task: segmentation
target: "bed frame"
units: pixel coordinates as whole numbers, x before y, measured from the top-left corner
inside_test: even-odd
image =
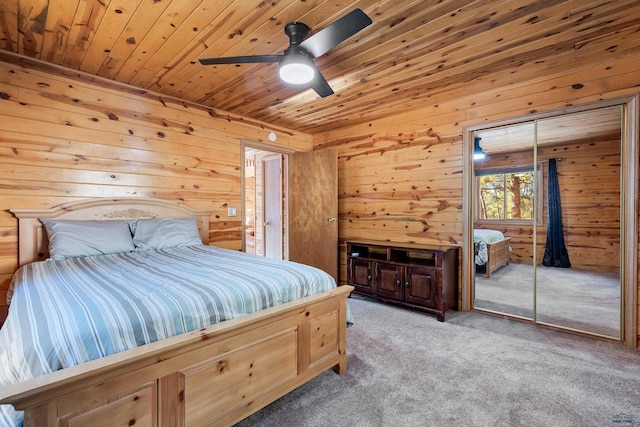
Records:
[[[507,238],[497,242],[487,244],[488,260],[486,264],[486,277],[490,278],[492,273],[499,268],[504,265],[509,265],[509,250],[511,238],[507,236]]]
[[[45,375],[22,383],[0,389],[0,403],[13,404],[16,409],[25,411],[25,426],[48,426],[172,426],[231,425],[260,409],[330,368],[340,374],[346,371],[346,300],[353,287],[341,286],[332,290],[228,321]],[[156,199],[128,198],[124,199],[96,199],[69,203],[50,210],[11,210],[19,220],[19,265],[47,258],[46,237],[38,218],[78,219],[114,219],[168,217],[197,217],[203,242],[208,243],[209,212],[195,211],[180,205]]]

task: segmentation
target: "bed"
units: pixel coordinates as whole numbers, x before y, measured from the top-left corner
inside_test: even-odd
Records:
[[[475,262],[476,266],[484,266],[486,277],[490,278],[492,273],[502,266],[508,265],[509,261],[509,254],[511,250],[510,245],[511,237],[505,237],[503,233],[498,230],[484,229],[474,229],[474,248]]]
[[[36,318],[41,305],[60,306],[60,312],[44,318],[52,331],[67,322],[77,329],[81,323],[109,337],[105,344],[83,338],[82,349],[53,352],[43,350],[44,357],[26,356],[24,360],[39,360],[34,366],[1,360],[0,367],[21,381],[0,388],[0,400],[3,410],[24,412],[24,426],[100,426],[133,425],[155,426],[232,425],[328,369],[343,373],[346,369],[346,329],[348,314],[346,299],[352,290],[351,286],[319,285],[306,283],[325,274],[316,269],[208,246],[210,213],[155,199],[132,198],[128,199],[95,199],[69,203],[49,210],[11,210],[19,220],[19,269],[14,279],[54,275],[65,277],[64,283],[86,283],[88,275],[97,278],[88,289],[49,284],[19,284],[13,293],[8,318],[0,333],[0,338],[18,341],[13,334],[34,329],[24,313],[31,311]],[[60,257],[60,246],[50,260],[48,234],[56,237],[54,226],[73,220],[111,221],[108,226],[119,227],[122,221],[131,225],[138,250],[78,257]],[[213,317],[221,322],[210,325],[196,316],[162,317],[160,305],[176,305],[183,299],[188,306],[196,306],[199,298],[190,298],[189,292],[204,294],[203,287],[195,287],[194,282],[211,276],[212,264],[224,270],[224,292],[243,295],[229,316],[225,308],[234,305],[220,296],[212,297],[221,309]],[[268,270],[283,267],[282,276],[302,277],[306,284],[299,290],[280,291],[275,297],[256,289],[271,287],[269,283],[244,291],[228,278],[258,283],[258,277],[250,274],[264,267],[269,282],[277,276]],[[156,240],[158,223],[179,228],[194,218],[190,238],[200,241],[178,246],[143,248]],[[114,324],[126,324],[124,317],[139,317],[142,323],[109,336],[101,325],[107,322],[105,313],[119,313],[111,306],[117,298],[128,302],[138,314],[145,310],[152,315],[112,315]],[[95,284],[103,282],[118,295],[86,298],[104,291]],[[102,309],[103,316],[82,317],[91,305]],[[58,343],[67,338],[54,338],[34,340],[36,348],[47,341]],[[145,332],[148,323],[160,324],[162,332]],[[260,305],[247,302],[251,293],[257,294]],[[130,301],[154,301],[144,309]],[[118,266],[119,270],[107,270],[103,263]],[[26,299],[25,294],[39,294],[40,298]],[[197,278],[186,280],[186,269]],[[100,233],[91,233],[92,238],[100,242]],[[75,323],[67,321],[72,317],[84,319]],[[218,257],[213,264],[208,262],[210,256]],[[169,228],[160,241],[173,232]],[[111,236],[107,245],[119,240]],[[237,263],[241,272],[230,269]],[[178,295],[165,293],[174,288]],[[168,268],[183,265],[179,270]]]

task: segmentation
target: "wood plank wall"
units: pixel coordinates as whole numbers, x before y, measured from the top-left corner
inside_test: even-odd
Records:
[[[620,272],[620,201],[621,141],[619,140],[594,141],[554,148],[541,147],[538,151],[538,159],[543,161],[552,158],[561,158],[556,162],[561,199],[564,237],[572,268],[600,272]],[[548,212],[547,197],[544,199],[544,226],[538,229],[537,246],[537,259],[540,264],[544,255],[546,236],[546,220]],[[548,162],[544,162],[544,189],[548,184]]]
[[[542,164],[543,178],[543,213],[540,224],[536,229],[536,254],[538,266],[542,263],[545,247],[547,227],[546,220],[548,209],[547,196],[548,174],[548,159],[553,158],[561,158],[557,163],[558,176],[561,198],[564,237],[572,268],[598,272],[620,272],[620,178],[621,144],[619,140],[588,141],[551,147],[538,147],[537,161]],[[501,224],[495,227],[484,225],[478,228],[493,228],[498,229],[511,239],[510,262],[531,264],[533,260],[533,226]],[[533,150],[523,152],[514,152],[490,155],[476,167],[483,168],[533,164]]]
[[[422,109],[366,123],[352,125],[334,131],[314,134],[314,149],[336,147],[339,158],[339,211],[340,219],[339,238],[341,242],[352,239],[374,238],[405,242],[462,244],[462,195],[463,181],[462,130],[464,126],[477,126],[483,123],[525,116],[537,112],[557,110],[574,105],[582,105],[624,96],[633,96],[639,94],[640,80],[637,65],[640,61],[640,54],[576,70],[568,68],[566,73],[546,78],[533,75],[527,84],[496,87],[480,90],[472,82],[464,95],[450,101],[440,102],[436,99]],[[346,277],[345,247],[341,246],[341,281]],[[479,88],[490,86],[479,81]]]
[[[241,138],[266,143],[268,132],[276,132],[280,146],[301,151],[310,151],[313,139],[310,135],[187,103],[64,69],[60,69],[2,53],[0,60],[0,196],[0,323],[6,316],[6,294],[10,279],[17,267],[17,221],[8,210],[12,208],[49,208],[69,201],[93,197],[151,197],[174,201],[193,208],[213,211],[210,222],[210,239],[212,244],[231,249],[241,249]],[[239,214],[235,219],[227,217],[227,206],[236,206]]]

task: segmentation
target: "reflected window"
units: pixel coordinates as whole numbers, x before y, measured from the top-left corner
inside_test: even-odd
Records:
[[[538,205],[534,202],[536,197],[541,201],[543,196],[542,185],[536,185],[536,179],[540,177],[535,173],[533,166],[504,169],[476,170],[476,188],[478,204],[476,221],[499,222],[509,222],[532,223],[536,217],[534,212]]]

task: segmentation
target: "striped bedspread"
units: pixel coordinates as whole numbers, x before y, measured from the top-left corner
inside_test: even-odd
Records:
[[[166,249],[31,263],[18,270],[13,279],[14,291],[8,317],[0,333],[0,386],[10,384],[206,326],[327,290],[336,287],[333,277],[320,270],[305,265],[284,261],[279,261],[240,252],[201,245]],[[23,415],[8,405],[0,405],[0,425],[21,425]]]

